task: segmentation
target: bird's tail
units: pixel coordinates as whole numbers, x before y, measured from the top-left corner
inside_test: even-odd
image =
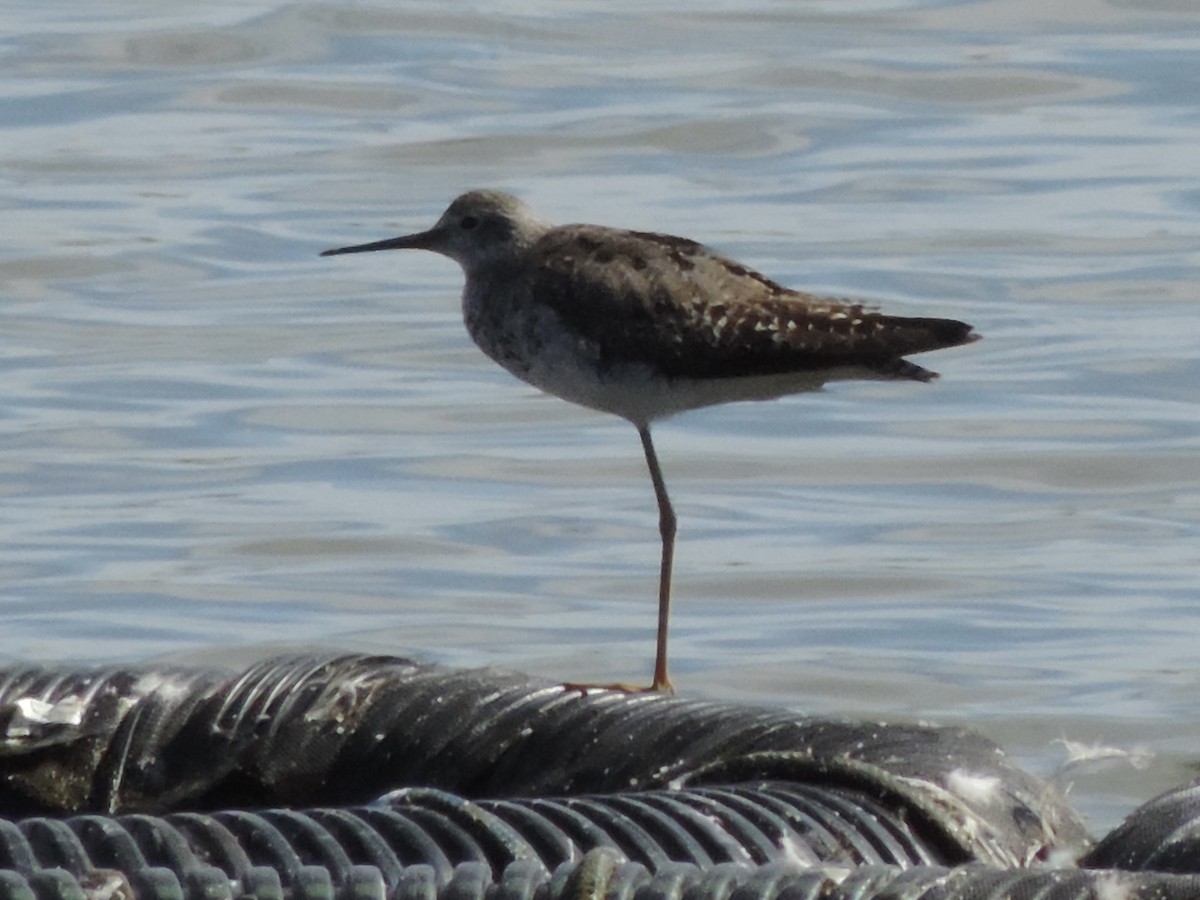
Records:
[[[923,382],[929,382],[938,378],[938,373],[927,369],[902,358],[893,358],[872,366],[872,371],[881,379],[889,380],[896,379],[915,380]]]

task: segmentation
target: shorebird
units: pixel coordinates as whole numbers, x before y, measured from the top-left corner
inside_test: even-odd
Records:
[[[605,685],[619,689],[674,692],[668,673],[667,643],[676,519],[650,432],[652,422],[691,409],[733,401],[771,399],[845,379],[903,379],[927,382],[938,376],[902,357],[963,344],[978,338],[969,325],[950,319],[888,316],[862,304],[791,290],[697,242],[679,237],[584,224],[554,226],[537,217],[517,198],[494,190],[474,190],[455,199],[432,228],[414,234],[323,251],[322,256],[399,249],[423,249],[457,261],[466,275],[461,305],[467,330],[481,349],[510,373],[552,395],[629,420],[638,431],[657,501],[661,547],[655,668],[651,686]]]

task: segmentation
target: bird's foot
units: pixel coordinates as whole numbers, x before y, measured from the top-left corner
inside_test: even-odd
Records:
[[[636,685],[625,683],[585,683],[567,682],[562,685],[564,691],[571,692],[579,692],[583,697],[592,691],[604,691],[633,694],[657,693],[667,695],[674,695],[674,687],[668,679],[660,683],[656,683],[649,685]]]

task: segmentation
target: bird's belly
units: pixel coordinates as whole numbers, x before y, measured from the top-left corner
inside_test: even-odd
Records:
[[[543,317],[508,316],[502,328],[490,329],[474,327],[468,318],[468,328],[476,342],[485,353],[513,375],[547,393],[576,404],[630,418],[624,410],[624,404],[639,385],[639,380],[624,376],[602,363],[597,348],[565,331],[554,322],[546,322]]]
[[[666,377],[650,363],[606,363],[601,348],[563,328],[557,318],[549,315],[509,315],[504,318],[503,327],[486,328],[486,320],[467,318],[468,330],[484,352],[515,376],[545,392],[579,405],[617,415],[640,425],[688,410],[726,402],[773,399],[787,394],[818,389],[828,380],[839,375],[829,370],[760,376],[701,379]]]

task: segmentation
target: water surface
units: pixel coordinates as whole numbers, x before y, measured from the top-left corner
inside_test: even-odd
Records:
[[[5,243],[0,255],[0,653],[11,660],[102,661],[185,654],[206,660],[250,643],[317,643],[407,653],[458,665],[498,664],[567,679],[648,677],[658,548],[652,496],[632,427],[542,396],[499,371],[470,344],[457,317],[458,268],[423,253],[319,260],[318,250],[426,227],[460,190],[486,185],[517,192],[547,217],[684,233],[721,248],[787,284],[880,302],[896,313],[955,316],[975,324],[987,340],[920,359],[944,375],[936,384],[838,384],[819,394],[700,411],[660,425],[655,435],[680,517],[673,641],[675,678],[683,692],[833,714],[971,724],[1004,744],[1029,768],[1049,776],[1082,744],[1118,747],[1130,760],[1060,775],[1099,832],[1149,795],[1190,777],[1197,755],[1200,330],[1200,185],[1196,184],[1200,19],[1186,4],[971,2],[439,4],[146,4],[101,0],[5,13],[0,118]]]

